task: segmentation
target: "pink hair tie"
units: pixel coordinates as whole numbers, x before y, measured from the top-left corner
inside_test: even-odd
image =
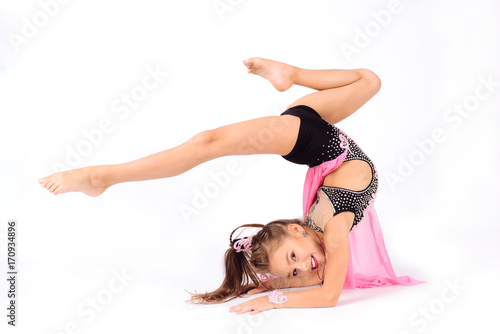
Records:
[[[274,290],[268,293],[268,298],[269,302],[276,304],[280,304],[285,303],[288,299],[288,297],[284,295],[283,296],[283,292],[276,290]]]
[[[233,247],[236,251],[237,252],[241,252],[241,251],[250,249],[252,242],[253,237],[244,237],[240,239],[236,239],[233,243]]]
[[[265,274],[259,274],[259,277],[262,282],[267,282],[269,279],[267,275]]]
[[[270,274],[259,274],[260,279],[262,282],[266,282],[269,280],[269,276],[270,278],[271,276],[274,281],[276,279],[279,278],[279,276],[275,276]]]

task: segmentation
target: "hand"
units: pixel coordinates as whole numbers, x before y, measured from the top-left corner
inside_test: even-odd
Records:
[[[269,291],[270,290],[263,285],[261,284],[256,288],[252,289],[247,292],[248,295],[252,295],[267,291]]]
[[[250,315],[252,315],[275,308],[275,304],[268,301],[268,296],[263,296],[248,301],[244,303],[230,307],[230,312],[236,312],[236,314],[242,314],[250,311]]]

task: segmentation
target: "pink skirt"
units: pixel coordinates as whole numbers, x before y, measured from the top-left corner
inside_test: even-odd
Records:
[[[347,274],[343,289],[368,288],[379,286],[398,285],[413,285],[425,283],[425,281],[416,280],[408,276],[396,276],[392,267],[389,256],[386,249],[379,221],[374,206],[372,205],[364,212],[364,216],[355,229],[349,233],[350,252],[350,256]],[[310,208],[315,201],[316,194],[324,179],[330,172],[338,168],[344,160],[347,154],[347,150],[334,160],[327,161],[314,167],[310,167],[307,172],[304,185],[303,202],[303,214],[305,219]]]

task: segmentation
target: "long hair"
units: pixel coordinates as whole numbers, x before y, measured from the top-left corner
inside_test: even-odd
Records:
[[[257,275],[262,274],[269,273],[269,257],[272,252],[281,245],[290,235],[286,227],[291,224],[299,224],[307,230],[311,229],[301,219],[279,219],[271,222],[265,225],[261,224],[249,224],[243,225],[233,230],[229,238],[229,248],[225,253],[224,257],[225,267],[225,277],[223,282],[219,288],[214,291],[205,293],[191,293],[192,297],[187,301],[193,303],[201,303],[212,304],[226,302],[239,296],[258,286],[260,281]],[[232,235],[241,227],[258,227],[263,228],[253,236],[252,242],[250,250],[238,252],[234,249]]]

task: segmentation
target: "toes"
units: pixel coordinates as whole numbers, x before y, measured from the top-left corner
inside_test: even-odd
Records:
[[[46,187],[46,185],[48,181],[47,177],[43,177],[45,178],[42,178],[38,180],[39,184],[43,186],[44,187]]]
[[[47,180],[45,184],[44,183],[44,187],[47,189],[49,189],[53,186],[51,185],[54,185],[54,180],[52,179],[48,179],[50,180]]]
[[[54,179],[51,174],[50,176],[45,177],[38,180],[39,182],[44,188],[49,189],[50,187],[54,182]]]
[[[49,187],[48,185],[48,189],[50,192],[54,192],[55,190],[59,185],[57,183],[53,182]]]
[[[56,195],[60,193],[62,189],[62,185],[58,185],[60,186],[57,186],[53,192],[54,195]]]
[[[243,61],[243,62],[247,67],[251,68],[254,64],[253,58],[249,58],[249,59]]]

